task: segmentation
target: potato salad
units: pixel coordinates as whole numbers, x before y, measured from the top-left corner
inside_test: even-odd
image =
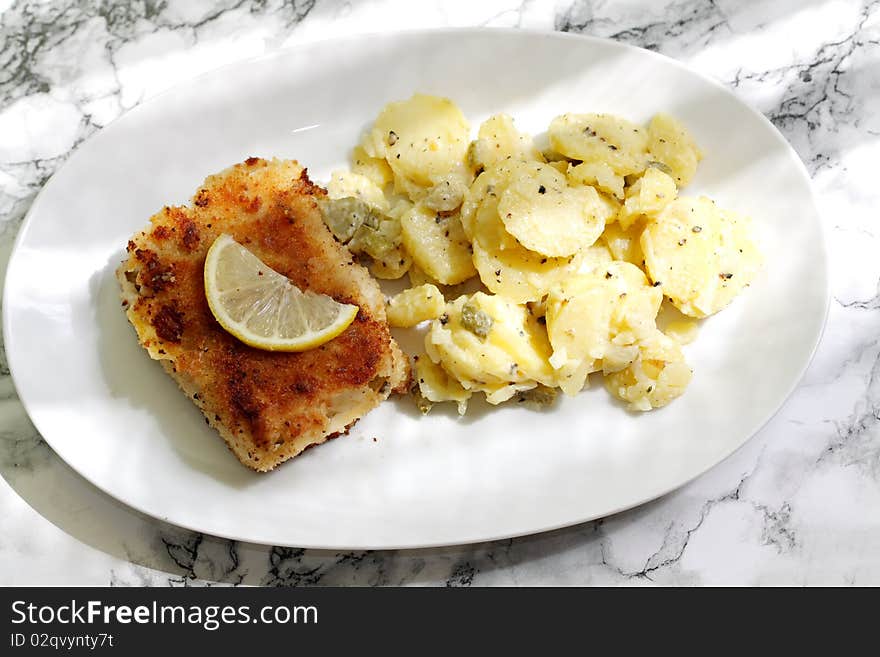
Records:
[[[480,125],[474,140],[463,112],[449,99],[416,93],[411,99],[388,103],[352,152],[350,170],[333,172],[323,207],[325,221],[335,236],[368,263],[377,279],[406,279],[410,286],[387,301],[388,320],[395,328],[427,324],[423,352],[413,355],[416,402],[425,413],[436,403],[454,402],[463,415],[473,393],[482,393],[491,405],[511,400],[552,403],[557,391],[574,396],[601,375],[608,391],[633,411],[646,411],[666,405],[684,392],[693,375],[681,347],[696,338],[698,321],[725,308],[754,279],[762,261],[747,218],[721,208],[705,196],[680,195],[695,174],[703,153],[683,125],[669,115],[657,114],[644,126],[610,114],[567,113],[550,120],[543,149],[515,127],[512,116],[494,114]]]

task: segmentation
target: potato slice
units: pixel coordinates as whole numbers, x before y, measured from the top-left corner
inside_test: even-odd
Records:
[[[401,217],[402,237],[403,243],[417,265],[432,278],[446,285],[461,283],[476,274],[471,256],[471,247],[463,229],[458,214],[444,216],[417,204],[411,210]]]
[[[750,234],[750,222],[745,218],[719,209],[711,199],[704,197],[682,197],[667,206],[656,219],[649,222],[641,237],[640,242],[645,258],[647,271],[652,281],[662,286],[663,293],[685,315],[699,318],[708,316],[727,306],[740,291],[750,283],[760,268],[761,256]]]
[[[685,315],[666,298],[665,298],[657,317],[657,327],[666,335],[672,338],[682,345],[689,344],[697,338],[700,328],[701,320],[689,317]]]
[[[365,148],[366,154],[376,157],[384,157],[395,174],[418,185],[430,187],[433,180],[464,167],[465,157],[469,143],[469,126],[459,107],[449,99],[423,94],[416,94],[407,100],[389,103],[378,116],[370,133],[372,148]]]
[[[639,202],[641,189],[641,178],[626,190],[626,199],[619,209],[617,217],[617,222],[623,231],[627,231],[633,226],[643,221],[645,218],[641,211]]]
[[[434,284],[424,284],[417,287],[409,288],[397,294],[388,301],[386,309],[387,318],[391,326],[405,328],[415,326],[423,321],[439,317],[445,311],[446,303],[442,293]]]
[[[589,186],[568,187],[565,178],[549,166],[542,165],[541,176],[521,176],[508,185],[500,199],[498,208],[499,216],[507,231],[516,238],[518,242],[528,249],[543,255],[556,257],[569,256],[593,244],[601,234],[605,226],[605,214],[597,191]]]
[[[699,324],[696,320],[690,319],[682,319],[670,322],[667,326],[665,332],[667,335],[683,345],[692,343],[697,338],[699,331]]]
[[[442,285],[423,271],[417,265],[413,264],[408,271],[408,276],[410,281],[411,287],[418,287],[422,285],[429,284],[437,286]]]
[[[567,157],[585,162],[606,162],[616,174],[622,176],[643,171],[647,161],[648,136],[642,128],[624,119],[608,114],[564,114],[553,119],[548,129],[548,134],[551,147]]]
[[[696,171],[698,163],[702,158],[702,154],[693,138],[682,124],[672,117],[665,114],[657,114],[651,120],[648,127],[649,149],[651,159],[660,162],[671,170],[671,174],[679,188],[683,187],[690,183]]]
[[[513,119],[508,114],[495,114],[482,123],[479,129],[478,138],[471,143],[468,152],[468,163],[472,170],[477,171],[488,169],[506,159],[529,160],[545,162],[541,152],[536,148],[530,135],[521,133],[515,128]]]
[[[499,403],[519,391],[534,388],[537,384],[554,385],[555,377],[549,363],[550,348],[546,332],[526,307],[499,296],[478,292],[472,295],[463,295],[447,305],[446,313],[438,320],[434,320],[426,337],[426,350],[431,359],[461,383],[466,390],[478,390],[488,393],[487,399],[492,403]]]
[[[492,292],[503,296],[517,303],[539,300],[557,283],[572,274],[575,269],[568,259],[542,257],[521,247],[517,249],[496,250],[484,248],[482,241],[474,241],[473,246],[473,262],[483,284]]]
[[[611,262],[590,272],[567,279],[550,291],[546,303],[546,325],[553,353],[549,361],[556,371],[559,385],[566,394],[574,395],[586,385],[588,373],[602,369],[607,372],[625,368],[637,357],[639,341],[656,330],[655,319],[662,300],[661,291],[650,286],[643,272],[631,264],[623,262]]]
[[[671,202],[676,199],[677,193],[676,183],[673,178],[656,167],[648,167],[641,179],[638,198],[639,211],[648,216],[656,216]]]
[[[552,258],[530,251],[517,242],[506,230],[498,215],[498,198],[490,196],[480,205],[472,223],[473,237],[473,262],[483,284],[491,291],[518,303],[540,300],[552,286],[577,270],[578,265],[573,258]]]
[[[389,199],[390,209],[387,213],[388,216],[398,221],[411,210],[414,205],[409,199],[397,196],[391,196]]]
[[[693,371],[686,363],[679,343],[657,330],[639,344],[639,357],[624,369],[606,376],[605,381],[606,387],[612,395],[628,403],[627,409],[635,411],[648,411],[665,405],[682,394],[691,380]]]
[[[625,199],[624,188],[625,182],[624,177],[616,173],[609,164],[603,161],[590,161],[574,165],[568,164],[567,175],[572,185],[588,185],[593,186],[621,200]]]
[[[474,231],[475,215],[488,195],[498,198],[495,189],[501,178],[495,168],[483,172],[476,178],[465,195],[460,211],[460,219],[466,236],[471,241],[475,240]],[[506,180],[506,172],[504,175]]]
[[[495,202],[493,208],[497,209],[498,200],[512,180],[519,176],[544,176],[543,182],[553,184],[556,179],[555,174],[546,171],[542,174],[540,163],[520,160],[506,159],[488,168],[476,178],[465,195],[461,210],[461,220],[467,236],[471,240],[475,240],[474,217],[483,202],[487,200]]]
[[[358,174],[366,177],[379,187],[383,188],[389,184],[393,178],[393,174],[387,162],[384,158],[380,158],[370,157],[366,152],[362,146],[357,146],[353,149],[351,158],[352,164],[351,169],[352,173]]]
[[[677,190],[674,179],[656,167],[648,167],[643,176],[627,189],[625,202],[618,212],[617,219],[622,228],[626,230],[644,217],[656,217],[671,202],[677,197]]]
[[[451,173],[435,180],[433,186],[429,188],[422,201],[423,205],[432,210],[443,212],[454,211],[460,207],[472,181],[471,177],[460,173]]]
[[[327,187],[328,196],[332,199],[339,199],[350,197],[358,199],[383,213],[388,213],[390,205],[381,188],[371,179],[363,175],[348,171],[333,171]]]
[[[567,257],[550,257],[527,249],[508,232],[499,215],[499,201],[511,181],[534,176],[548,186],[562,187],[566,182],[558,172],[541,163],[508,160],[482,173],[473,184],[462,208],[464,229],[472,241],[474,263],[482,281],[489,290],[518,303],[540,300],[554,284],[576,272],[587,263],[611,261],[607,248],[594,246]],[[615,209],[604,196],[599,195],[598,212],[610,217]]]
[[[622,204],[613,196],[602,192],[598,192],[598,202],[595,206],[598,215],[602,217],[606,226],[616,221],[618,217]]]
[[[471,391],[465,389],[438,364],[433,362],[428,356],[414,356],[414,376],[420,393],[428,402],[438,403],[449,401],[456,402],[459,415],[464,415],[467,408],[467,403],[472,395]]]
[[[625,230],[616,222],[607,225],[602,236],[602,243],[606,244],[614,260],[620,260],[633,264],[644,271],[645,266],[644,255],[641,248],[640,241],[641,233],[644,227],[642,224],[636,224]]]
[[[392,249],[384,253],[378,257],[374,257],[369,269],[376,278],[387,280],[395,280],[400,278],[408,272],[412,264],[412,259],[403,246],[399,244]]]
[[[474,253],[473,260],[481,280],[488,289],[493,292],[518,303],[535,302],[540,300],[557,284],[582,270],[590,271],[599,263],[611,262],[610,254],[604,245],[595,245],[568,258],[554,258],[542,257],[521,247],[517,249],[493,250],[484,248],[481,241],[473,244]]]
[[[407,199],[413,204],[418,203],[426,197],[430,188],[412,181],[396,172],[393,173],[393,184],[392,189],[393,193],[399,197],[403,197]]]

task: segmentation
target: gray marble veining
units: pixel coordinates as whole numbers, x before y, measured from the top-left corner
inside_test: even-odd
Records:
[[[68,0],[48,3],[0,1],[0,270],[4,271],[17,229],[40,187],[83,140],[144,99],[207,69],[300,42],[366,31],[468,25],[553,29],[611,38],[667,54],[729,86],[768,117],[792,143],[808,167],[826,224],[832,269],[833,304],[823,342],[801,386],[771,422],[742,449],[698,480],[659,500],[604,520],[530,537],[462,547],[394,552],[334,552],[249,545],[194,533],[147,518],[97,491],[57,458],[32,427],[15,395],[5,358],[0,349],[0,493],[0,583],[151,585],[259,584],[272,585],[356,584],[360,585],[713,584],[880,584],[880,265],[876,219],[880,191],[873,174],[880,151],[880,2],[689,0],[668,1],[492,0],[488,2],[371,0],[89,2]]]

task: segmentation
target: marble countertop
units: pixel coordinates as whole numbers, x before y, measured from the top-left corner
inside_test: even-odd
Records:
[[[551,29],[608,37],[664,53],[723,82],[774,122],[806,162],[826,224],[831,256],[832,304],[824,339],[804,381],[774,419],[742,449],[696,481],[655,502],[603,520],[525,538],[453,548],[391,552],[338,552],[257,546],[194,533],[145,517],[104,495],[65,465],[35,432],[16,397],[5,359],[0,353],[0,584],[154,585],[255,584],[472,585],[711,584],[880,585],[880,268],[879,187],[874,179],[880,141],[880,1],[627,0],[623,2],[576,0],[407,1],[401,0],[221,0],[0,2],[0,272],[4,271],[18,227],[41,186],[77,145],[132,106],[172,85],[213,67],[310,40],[368,31],[473,25]]]

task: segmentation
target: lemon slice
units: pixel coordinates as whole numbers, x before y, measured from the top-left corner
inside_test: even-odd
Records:
[[[338,302],[326,295],[301,290],[288,279],[267,266],[252,253],[227,234],[221,234],[208,250],[204,271],[205,292],[211,312],[224,329],[249,346],[270,351],[304,351],[328,342],[343,332],[353,321],[358,311],[358,306]]]

